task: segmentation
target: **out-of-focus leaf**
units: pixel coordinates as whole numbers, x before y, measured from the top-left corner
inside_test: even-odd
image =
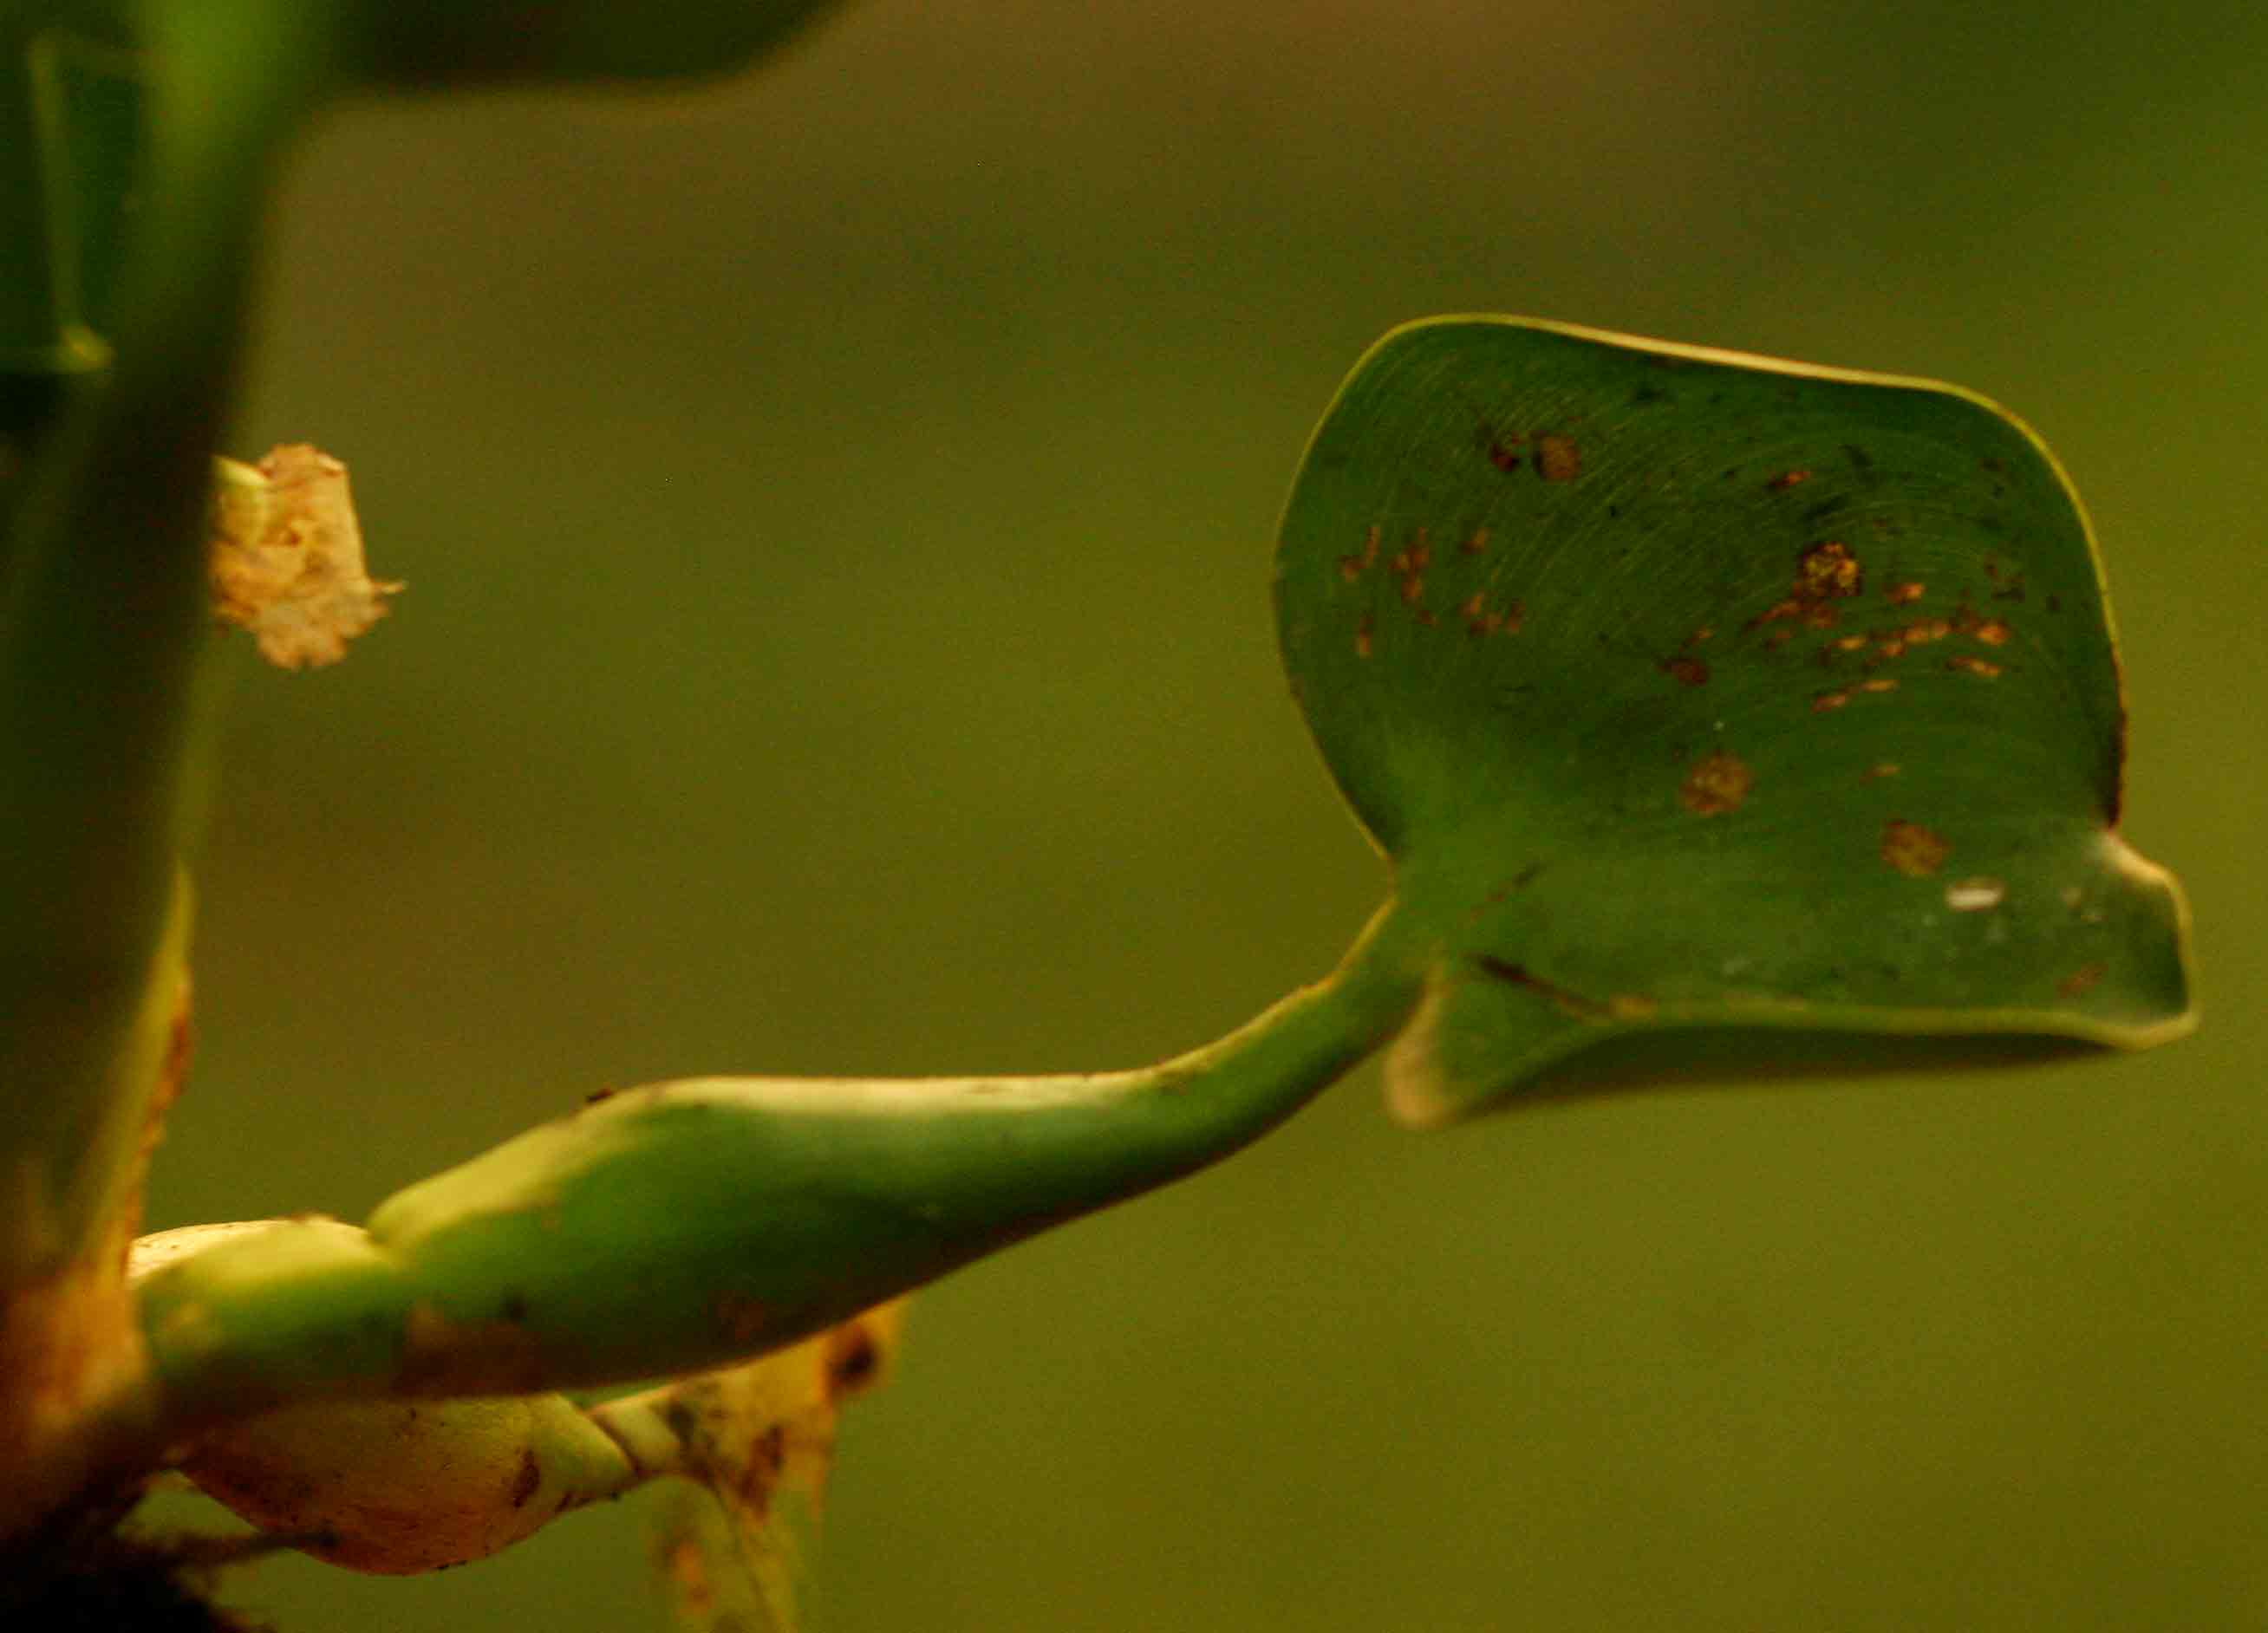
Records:
[[[1984,1053],[2036,1053],[2060,1040],[2139,1046],[2189,1027],[2183,908],[2175,883],[2117,835],[2124,708],[2098,562],[2073,489],[2036,437],[1989,401],[1953,387],[1674,346],[1516,319],[1450,319],[1396,330],[1358,365],[1312,442],[1285,518],[1277,587],[1281,642],[1294,688],[1341,790],[1395,866],[1397,896],[1436,945],[1426,1004],[1389,1062],[1396,1109],[1421,1122],[1474,1111],[1557,1070],[1571,1078],[1800,1063],[1845,1070],[1978,1037]]]

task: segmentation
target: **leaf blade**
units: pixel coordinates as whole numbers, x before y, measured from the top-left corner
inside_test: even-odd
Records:
[[[1279,634],[1293,686],[1349,805],[1395,864],[1397,894],[1438,938],[1431,999],[1393,1061],[1396,1109],[1419,1122],[1464,1115],[1611,1036],[1722,1025],[1765,1039],[1805,1026],[1864,1034],[2023,1033],[2139,1045],[2188,1029],[2184,908],[2176,886],[2116,835],[2124,712],[2098,555],[2071,484],[2033,432],[1983,397],[1930,382],[1794,364],[1524,320],[1455,317],[1395,330],[1359,364],[1316,432],[1286,511],[1277,577]]]

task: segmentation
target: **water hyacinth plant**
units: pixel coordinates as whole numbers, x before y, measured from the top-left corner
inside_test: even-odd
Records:
[[[885,1372],[904,1292],[1034,1233],[1204,1168],[1263,1135],[1357,1063],[1384,1050],[1394,1109],[1428,1126],[1534,1099],[1692,1071],[1837,1073],[2158,1043],[2192,1024],[2180,893],[2117,835],[2124,713],[2098,556],[2069,481],[2026,427],[1969,392],[1503,317],[1440,318],[1395,330],[1357,364],[1300,464],[1278,544],[1276,613],[1285,671],[1341,793],[1392,867],[1392,893],[1337,969],[1212,1045],[1132,1071],[902,1081],[696,1078],[614,1092],[390,1197],[358,1225],[320,1216],[216,1224],[135,1240],[148,1152],[188,1067],[193,857],[210,746],[210,655],[232,623],[284,667],[333,661],[385,611],[336,461],[295,445],[251,465],[222,459],[273,166],[295,134],[339,98],[513,82],[659,79],[735,70],[792,36],[822,5],[622,6],[19,0],[8,7],[0,167],[0,1048],[10,1098],[0,1258],[0,1531],[19,1605],[49,1605],[137,1572],[169,1583],[179,1555],[129,1550],[117,1526],[152,1477],[177,1471],[276,1541],[362,1571],[421,1571],[490,1554],[591,1503],[666,1475],[697,1484],[659,1554],[688,1625],[787,1625],[840,1406]],[[566,1394],[659,1377],[673,1380],[595,1406]]]

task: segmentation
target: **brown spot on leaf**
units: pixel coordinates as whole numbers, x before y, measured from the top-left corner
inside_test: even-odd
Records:
[[[1548,434],[1537,438],[1536,460],[1538,471],[1546,481],[1555,482],[1572,481],[1579,475],[1582,468],[1580,450],[1572,438],[1559,434]]]
[[[1778,601],[1749,622],[1750,628],[1800,616],[1805,610],[1805,603],[1799,599],[1789,598]]]
[[[1400,597],[1406,605],[1415,605],[1422,597],[1424,590],[1424,579],[1421,575],[1412,572],[1403,577],[1400,585]]]
[[[1995,619],[1984,621],[1976,624],[1969,632],[1976,639],[1984,644],[1996,646],[2005,644],[2012,635],[2011,628],[2006,622]]]
[[[1791,469],[1771,478],[1766,484],[1768,490],[1778,492],[1787,490],[1809,480],[1813,474],[1808,469]]]
[[[1895,871],[1911,878],[1926,878],[1937,872],[1950,854],[1951,847],[1941,836],[1923,825],[1894,818],[1883,827],[1880,845],[1881,858]]]
[[[1707,684],[1712,675],[1706,663],[1689,656],[1680,656],[1663,661],[1659,666],[1665,673],[1682,684],[1697,688]]]
[[[1359,621],[1354,639],[1356,655],[1362,659],[1371,658],[1374,648],[1373,621],[1371,614],[1366,611]]]
[[[1730,813],[1742,805],[1753,785],[1753,773],[1747,764],[1731,753],[1720,750],[1705,754],[1690,768],[1680,788],[1680,802],[1690,812],[1704,817]]]
[[[1886,693],[1897,689],[1900,682],[1894,678],[1874,677],[1861,680],[1859,689],[1869,693]]]
[[[1521,459],[1516,446],[1521,439],[1515,437],[1507,438],[1491,438],[1485,450],[1490,462],[1498,471],[1508,473],[1518,469]]]
[[[1881,761],[1870,767],[1860,775],[1860,782],[1865,783],[1898,776],[1902,769],[1896,762]]]
[[[1958,654],[1948,658],[1946,666],[1949,669],[1970,673],[1984,678],[1995,678],[2002,673],[2002,666],[1988,660],[1968,654]]]
[[[2095,987],[2107,972],[2107,966],[2098,961],[2085,964],[2062,980],[2058,986],[2058,994],[2066,998],[2077,998]]]
[[[1830,712],[1845,707],[1851,700],[1848,691],[1837,689],[1822,692],[1815,695],[1811,702],[1812,712]]]
[[[1863,587],[1863,567],[1846,544],[1837,541],[1827,541],[1809,547],[1799,555],[1794,592],[1799,600],[1815,600],[1856,596]]]
[[[1475,555],[1482,553],[1486,549],[1490,536],[1490,529],[1484,526],[1476,528],[1459,547],[1462,553],[1468,555]]]
[[[1484,637],[1500,633],[1508,635],[1519,633],[1524,616],[1524,605],[1517,600],[1510,601],[1500,610],[1484,608],[1476,614],[1469,610],[1480,598],[1476,596],[1467,603],[1466,627],[1469,634],[1476,637]]]
[[[1909,604],[1920,599],[1926,592],[1926,585],[1918,581],[1907,581],[1891,585],[1884,592],[1885,599],[1894,604]]]

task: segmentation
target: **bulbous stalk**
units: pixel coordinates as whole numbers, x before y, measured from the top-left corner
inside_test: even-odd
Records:
[[[1338,969],[1215,1044],[1146,1069],[1099,1075],[901,1081],[704,1078],[617,1092],[398,1194],[376,1210],[361,1237],[316,1220],[260,1227],[149,1276],[139,1298],[161,1420],[173,1431],[291,1402],[327,1397],[442,1396],[574,1387],[709,1367],[791,1343],[1020,1239],[1188,1174],[1233,1152],[1276,1125],[1398,1029],[1418,1001],[1421,965],[1390,910],[1380,916]]]

